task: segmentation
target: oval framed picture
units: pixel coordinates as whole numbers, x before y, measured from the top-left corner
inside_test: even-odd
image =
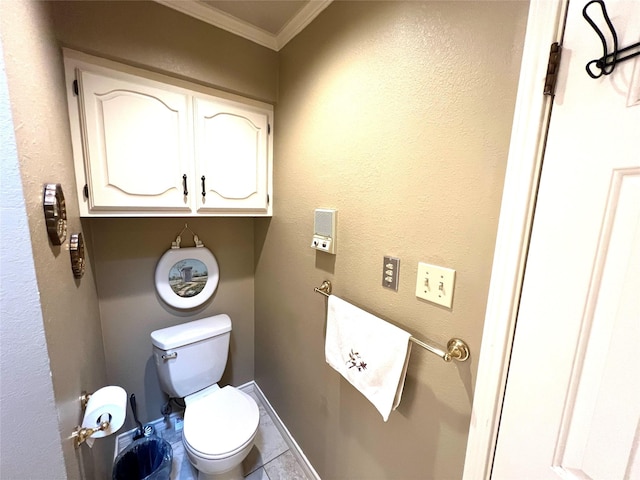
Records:
[[[186,309],[198,307],[208,300],[216,290],[219,280],[219,267],[213,254],[205,247],[191,247],[189,248],[169,249],[160,259],[156,267],[155,276],[155,283],[157,292],[164,302],[175,308]]]

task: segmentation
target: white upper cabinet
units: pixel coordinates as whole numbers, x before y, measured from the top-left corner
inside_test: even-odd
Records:
[[[190,212],[189,196],[184,194],[183,176],[192,177],[192,164],[188,133],[188,97],[183,94],[175,93],[138,81],[126,81],[78,69],[76,74],[80,97],[80,116],[84,128],[86,180],[89,192],[89,207],[91,211],[167,209]]]
[[[69,87],[68,97],[77,184],[82,216],[270,216],[272,212],[272,139],[273,107],[267,104],[65,49],[65,71]]]
[[[201,183],[201,191],[198,197],[198,212],[208,212],[214,210],[232,210],[236,209],[257,210],[266,210],[269,202],[268,167],[267,163],[269,144],[269,116],[267,112],[249,109],[243,105],[210,97],[196,97],[194,101],[196,170]]]

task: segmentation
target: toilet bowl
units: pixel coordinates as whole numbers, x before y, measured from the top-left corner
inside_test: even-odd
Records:
[[[234,480],[242,478],[242,462],[250,452],[257,432],[260,416],[258,406],[252,397],[231,386],[219,387],[217,383],[221,378],[227,362],[231,327],[229,315],[221,314],[215,316],[193,321],[151,332],[153,355],[161,388],[172,398],[184,398],[186,404],[183,428],[183,443],[189,459],[198,472],[198,480]]]
[[[199,472],[199,479],[230,479],[243,478],[241,463],[248,454],[253,446],[259,423],[259,410],[254,400],[247,394],[231,386],[220,388],[216,385],[185,398],[186,406],[184,417],[183,443],[190,461]]]

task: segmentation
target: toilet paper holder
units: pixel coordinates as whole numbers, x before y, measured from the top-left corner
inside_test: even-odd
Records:
[[[72,433],[72,437],[74,440],[74,447],[77,448],[83,443],[92,435],[97,432],[106,430],[111,424],[107,421],[102,421],[97,427],[93,428],[88,428],[76,426]]]
[[[93,393],[89,393],[85,391],[82,391],[80,398],[82,410],[84,412],[86,409],[89,400]]]
[[[77,449],[83,443],[91,436],[97,432],[106,430],[110,425],[110,421],[102,421],[100,424],[93,428],[88,428],[84,427],[76,426],[72,433],[72,437],[74,441],[74,447]],[[80,397],[83,415],[89,400],[92,394],[85,391],[83,391]]]

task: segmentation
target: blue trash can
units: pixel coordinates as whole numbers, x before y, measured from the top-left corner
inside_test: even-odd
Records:
[[[171,445],[160,437],[154,436],[139,438],[133,442],[117,455],[113,466],[112,477],[113,480],[169,480],[171,471],[173,454]]]

